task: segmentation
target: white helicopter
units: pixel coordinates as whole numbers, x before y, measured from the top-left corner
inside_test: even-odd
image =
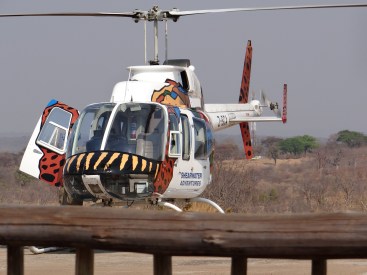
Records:
[[[146,202],[166,206],[179,211],[183,211],[173,203],[177,200],[208,202],[220,212],[225,213],[215,202],[199,197],[210,183],[214,148],[213,131],[217,131],[239,124],[241,131],[247,159],[253,156],[248,122],[266,122],[277,121],[285,123],[287,119],[287,84],[284,85],[282,110],[263,95],[261,100],[252,100],[248,103],[252,53],[251,41],[248,41],[238,104],[204,104],[201,86],[194,67],[188,59],[167,59],[167,23],[170,19],[175,22],[182,16],[210,13],[246,11],[365,7],[367,4],[287,6],[283,7],[180,11],[176,9],[162,10],[156,6],[148,11],[137,10],[121,13],[68,13],[0,14],[0,17],[35,16],[75,16],[130,17],[136,22],[154,22],[154,60],[143,66],[133,66],[128,68],[129,75],[127,80],[116,84],[109,102],[90,105],[80,112],[56,100],[51,100],[45,108],[28,144],[21,163],[20,170],[52,185],[64,187],[63,204],[81,204],[87,200],[95,201],[99,199],[109,205],[116,201],[135,202]],[[166,23],[166,60],[160,65],[158,58],[158,24],[161,20]],[[275,116],[263,116],[263,111],[266,107],[275,112]]]

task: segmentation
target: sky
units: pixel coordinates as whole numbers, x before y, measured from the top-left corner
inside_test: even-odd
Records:
[[[252,40],[253,50],[252,71],[250,89],[259,96],[259,91],[263,89],[271,100],[282,102],[283,83],[288,83],[288,123],[257,123],[257,135],[286,137],[306,134],[324,138],[345,129],[366,133],[367,101],[367,8],[288,11],[265,11],[201,15],[181,17],[178,22],[169,24],[169,58],[190,58],[203,87],[205,103],[234,103],[238,100],[243,62],[247,40]],[[49,100],[54,98],[81,110],[88,104],[109,101],[114,84],[127,79],[127,66],[144,64],[144,25],[127,18],[113,18],[35,17],[29,18],[0,18],[0,135],[31,133],[43,109]],[[102,1],[62,0],[1,0],[0,13],[55,12],[128,12],[137,9],[147,10],[156,5],[163,9],[177,8],[183,10],[314,4],[335,4],[343,1],[267,1],[211,0],[205,1],[145,0],[124,1],[106,0]],[[153,59],[153,30],[148,24],[148,56]],[[160,25],[160,60],[164,60],[164,26]],[[225,133],[239,134],[238,125]],[[361,0],[357,3],[367,3],[367,0]]]

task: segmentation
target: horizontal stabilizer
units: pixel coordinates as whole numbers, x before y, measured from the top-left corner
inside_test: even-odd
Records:
[[[262,116],[262,108],[258,100],[254,100],[249,103],[243,104],[239,103],[237,104],[205,104],[205,111],[210,119],[212,123],[214,130],[219,130],[244,122],[267,122],[282,121],[282,117],[279,111],[278,116]]]

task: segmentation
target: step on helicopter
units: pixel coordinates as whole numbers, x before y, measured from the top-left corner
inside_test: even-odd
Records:
[[[94,201],[100,200],[107,205],[111,205],[115,202],[146,202],[171,208],[178,211],[183,211],[175,205],[175,201],[182,200],[189,202],[198,201],[209,203],[221,213],[225,213],[215,202],[199,197],[211,182],[211,172],[213,168],[214,139],[213,132],[237,125],[240,126],[246,158],[253,158],[249,122],[287,122],[287,84],[283,88],[283,103],[281,109],[278,103],[271,102],[263,93],[260,100],[248,99],[252,58],[252,46],[249,40],[247,46],[240,89],[239,102],[231,104],[204,104],[201,84],[189,59],[167,59],[167,25],[169,21],[177,22],[180,17],[212,13],[251,11],[367,7],[367,4],[341,4],[339,5],[317,5],[183,11],[177,9],[162,10],[155,6],[148,11],[136,10],[132,12],[112,13],[76,13],[70,12],[58,13],[0,14],[0,17],[41,16],[77,16],[122,17],[132,18],[136,22],[152,22],[154,26],[154,59],[141,66],[128,66],[128,80],[117,83],[113,89],[110,101],[90,105],[80,112],[57,100],[51,100],[44,110],[29,141],[20,166],[20,170],[52,185],[63,188],[62,204],[80,205],[89,200]],[[166,23],[166,59],[161,65],[158,58],[158,22]],[[274,111],[274,116],[263,116],[265,108]]]

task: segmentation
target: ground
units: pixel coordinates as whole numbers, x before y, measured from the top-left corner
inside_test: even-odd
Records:
[[[95,275],[131,274],[138,275],[153,274],[152,264],[153,260],[151,255],[132,253],[97,251],[95,254]],[[75,253],[68,251],[62,251],[38,255],[33,255],[27,248],[25,251],[25,275],[31,275],[46,274],[61,275],[74,274],[75,262]],[[173,274],[188,275],[198,274],[203,275],[219,275],[230,274],[230,259],[226,258],[202,257],[173,257]],[[311,261],[255,259],[249,259],[248,266],[248,275],[296,275],[311,274]],[[332,260],[328,262],[328,274],[337,275],[367,275],[367,260]],[[0,247],[0,275],[6,275],[6,247]]]

